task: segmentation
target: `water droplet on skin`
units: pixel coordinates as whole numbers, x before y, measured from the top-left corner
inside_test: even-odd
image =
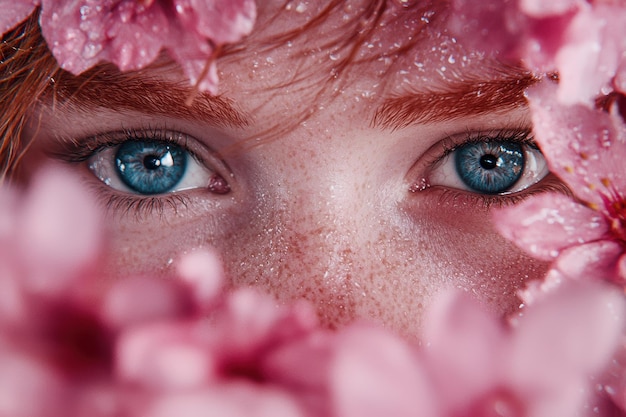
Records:
[[[448,61],[450,64],[454,64],[456,61],[453,55],[451,55],[448,57]]]
[[[285,9],[289,11],[294,11],[298,13],[304,13],[307,9],[307,4],[303,2],[298,2],[297,4],[293,4],[296,2],[291,1],[286,4]]]
[[[340,55],[336,53],[330,53],[329,55],[329,59],[333,61],[337,61],[340,57]]]

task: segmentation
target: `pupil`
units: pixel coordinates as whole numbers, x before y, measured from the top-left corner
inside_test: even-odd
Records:
[[[146,168],[150,170],[155,170],[161,166],[161,160],[158,156],[154,155],[148,155],[144,157],[143,163],[145,167]]]
[[[487,155],[483,155],[480,159],[480,165],[485,169],[489,169],[487,170],[493,169],[497,167],[497,157],[493,155],[489,154],[485,154]]]

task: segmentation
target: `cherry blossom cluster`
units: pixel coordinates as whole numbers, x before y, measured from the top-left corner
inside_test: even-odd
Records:
[[[170,280],[138,276],[103,283],[98,266],[102,240],[97,209],[85,198],[86,192],[73,176],[59,169],[46,169],[25,194],[2,188],[0,198],[0,385],[0,415],[37,417],[76,416],[200,416],[345,417],[570,416],[611,415],[616,410],[605,384],[623,380],[612,359],[622,337],[626,307],[621,291],[597,281],[571,284],[537,302],[512,328],[486,313],[466,295],[449,294],[434,305],[423,337],[424,347],[418,347],[375,325],[359,322],[334,332],[319,326],[312,306],[303,301],[280,306],[269,296],[248,288],[224,291],[219,260],[211,251],[197,250],[176,262],[176,273]]]
[[[571,193],[547,192],[532,196],[520,203],[497,212],[494,217],[496,228],[533,257],[551,262],[551,267],[545,279],[532,282],[519,295],[528,307],[551,294],[557,293],[570,282],[608,281],[622,291],[626,290],[626,176],[623,162],[626,152],[626,3],[619,1],[587,0],[568,0],[549,2],[533,0],[472,2],[468,0],[454,0],[451,30],[463,36],[485,53],[520,62],[542,80],[527,92],[533,126],[533,135],[548,163],[551,172],[565,184]],[[621,406],[625,404],[626,374],[622,370],[615,372],[615,381],[607,386]],[[622,342],[614,364],[618,367],[624,364],[626,345]]]
[[[179,64],[192,84],[202,91],[217,93],[218,79],[214,53],[222,45],[235,42],[251,32],[256,18],[256,4],[254,0],[229,0],[207,1],[178,0],[0,0],[0,33],[4,33],[28,17],[37,7],[41,8],[39,20],[42,32],[50,50],[62,68],[74,74],[79,74],[101,62],[111,62],[123,71],[138,70],[152,63],[163,49],[173,60]]]

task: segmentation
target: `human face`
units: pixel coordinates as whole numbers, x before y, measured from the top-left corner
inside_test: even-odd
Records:
[[[340,65],[354,44],[342,48],[336,40],[345,38],[345,26],[370,2],[348,1],[307,32],[267,45],[268,40],[305,23],[323,8],[318,2],[287,3],[270,1],[261,6],[257,31],[218,61],[221,97],[198,96],[191,107],[183,103],[191,94],[178,70],[167,62],[128,77],[109,73],[83,84],[69,99],[43,105],[34,113],[27,134],[36,139],[25,160],[27,168],[45,153],[70,162],[70,166],[92,189],[107,211],[106,229],[112,240],[106,262],[107,275],[151,274],[156,277],[170,275],[177,256],[206,246],[218,250],[232,286],[255,285],[274,294],[282,302],[305,297],[314,303],[323,322],[333,328],[365,316],[409,336],[417,336],[425,308],[440,291],[453,288],[469,292],[498,314],[510,312],[520,304],[514,293],[528,277],[539,277],[546,267],[526,257],[496,233],[490,222],[491,209],[556,185],[550,175],[543,179],[541,155],[528,142],[530,126],[522,98],[523,87],[530,83],[527,76],[463,46],[463,42],[446,32],[444,12],[392,5],[363,44],[359,44],[348,68]],[[497,140],[505,142],[527,158],[520,181],[495,196],[472,190],[456,177],[454,159],[464,142],[487,146]],[[132,192],[115,166],[130,165],[147,145],[162,150],[170,143],[169,159],[151,160],[154,169],[191,152],[184,180],[167,191],[147,196]]]

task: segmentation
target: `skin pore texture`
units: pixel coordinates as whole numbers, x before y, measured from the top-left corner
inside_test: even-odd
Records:
[[[58,86],[59,98],[35,109],[24,135],[34,139],[22,165],[26,176],[45,154],[63,162],[85,181],[106,210],[106,230],[112,241],[103,268],[110,278],[138,273],[164,277],[171,275],[176,257],[202,247],[213,247],[219,252],[232,286],[255,285],[274,294],[281,303],[302,297],[314,303],[323,322],[333,328],[362,317],[377,321],[409,337],[417,337],[426,307],[442,290],[457,289],[471,293],[489,309],[502,315],[516,310],[520,303],[515,293],[527,279],[543,275],[546,266],[525,256],[492,229],[489,213],[496,207],[514,203],[529,194],[560,186],[550,175],[530,182],[509,195],[484,195],[459,188],[452,173],[443,170],[446,154],[471,138],[512,136],[530,128],[522,90],[534,81],[527,75],[480,53],[467,51],[460,40],[445,32],[445,12],[423,5],[389,6],[366,41],[348,45],[338,42],[347,24],[367,2],[350,1],[307,31],[263,47],[269,40],[309,22],[325,6],[316,2],[261,2],[256,31],[240,44],[232,46],[217,62],[220,73],[220,97],[198,96],[190,108],[184,102],[192,93],[180,71],[166,60],[130,76],[108,69],[77,88]],[[165,195],[144,197],[111,188],[97,177],[107,177],[93,165],[94,154],[113,155],[109,148],[130,137],[174,140],[194,154],[202,173],[189,188]],[[208,175],[228,184],[217,191],[206,187]],[[341,62],[354,53],[347,67]]]

